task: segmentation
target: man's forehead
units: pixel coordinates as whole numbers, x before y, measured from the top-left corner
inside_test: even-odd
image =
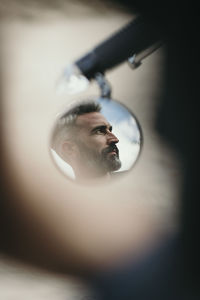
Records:
[[[77,126],[86,127],[90,127],[92,128],[98,125],[103,125],[110,126],[109,122],[106,119],[100,112],[89,112],[91,113],[82,114],[84,115],[79,115],[76,120],[76,124]]]

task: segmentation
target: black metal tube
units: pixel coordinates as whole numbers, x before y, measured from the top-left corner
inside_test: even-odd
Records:
[[[100,72],[103,73],[107,70],[112,68],[121,63],[127,59],[134,54],[136,54],[144,50],[156,42],[160,40],[160,35],[159,31],[154,27],[145,21],[139,16],[126,26],[107,39],[101,43],[91,51],[81,58],[75,62],[84,75],[89,79],[93,78],[96,72]]]

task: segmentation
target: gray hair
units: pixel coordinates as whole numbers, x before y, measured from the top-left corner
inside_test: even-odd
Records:
[[[57,146],[61,141],[64,138],[69,138],[73,136],[74,131],[72,130],[76,128],[76,120],[78,116],[88,113],[95,112],[99,112],[101,111],[101,107],[99,103],[95,101],[90,101],[78,103],[60,117],[58,119],[55,126],[52,137],[52,147],[56,152]]]

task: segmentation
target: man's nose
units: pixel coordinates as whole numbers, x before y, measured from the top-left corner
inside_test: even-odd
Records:
[[[119,141],[119,140],[113,133],[109,131],[108,134],[108,144],[115,143],[116,145]]]

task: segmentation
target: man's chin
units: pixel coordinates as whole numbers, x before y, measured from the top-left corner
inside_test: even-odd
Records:
[[[121,162],[119,158],[115,156],[116,157],[112,157],[112,159],[109,159],[108,164],[108,168],[110,172],[119,170],[121,167]]]

